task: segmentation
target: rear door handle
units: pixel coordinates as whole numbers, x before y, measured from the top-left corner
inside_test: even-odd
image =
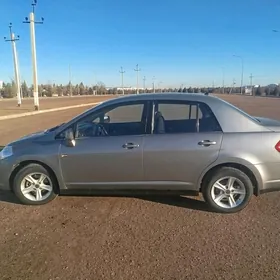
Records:
[[[218,143],[215,141],[207,140],[203,140],[199,142],[198,141],[198,145],[204,146],[208,147],[206,146],[215,145]]]
[[[132,149],[137,148],[141,145],[138,144],[130,143],[125,143],[125,145],[124,143],[122,147],[126,149]]]

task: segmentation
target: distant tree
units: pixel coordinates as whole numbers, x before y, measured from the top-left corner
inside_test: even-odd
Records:
[[[3,89],[2,96],[5,98],[12,98],[16,96],[16,86],[14,81],[12,79],[11,83],[7,83]]]
[[[81,95],[85,95],[85,87],[83,83],[81,82],[79,85],[79,94]]]
[[[260,86],[259,85],[255,91],[255,95],[258,96],[264,96],[265,94],[265,89],[262,87]]]
[[[72,88],[72,94],[75,95],[79,95],[80,93],[80,89],[79,85],[76,85],[76,86]]]
[[[273,93],[274,96],[280,96],[280,90],[279,86],[278,86],[274,88]]]
[[[265,93],[267,96],[271,95],[271,88],[270,87],[266,87],[265,89]]]
[[[51,87],[52,95],[53,97],[53,95],[57,95],[57,87],[54,83]]]
[[[43,95],[43,85],[38,85],[38,93],[39,97],[42,97]]]
[[[93,88],[91,87],[89,87],[88,92],[89,95],[93,95],[94,91],[93,93]]]
[[[64,88],[62,84],[56,87],[56,92],[58,96],[63,96],[63,92]]]
[[[24,81],[21,86],[22,94],[23,97],[28,97],[30,93],[28,87],[26,83],[26,81]]]
[[[107,94],[107,90],[105,84],[103,82],[99,81],[97,84],[97,92],[100,96],[101,95]]]
[[[46,86],[45,89],[46,90],[45,93],[47,97],[52,97],[53,95],[53,88],[51,84],[50,84]]]

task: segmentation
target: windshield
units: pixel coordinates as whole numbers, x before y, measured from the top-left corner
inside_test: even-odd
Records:
[[[51,132],[56,130],[58,128],[64,124],[65,123],[62,123],[58,125],[53,127],[46,130],[45,133]]]

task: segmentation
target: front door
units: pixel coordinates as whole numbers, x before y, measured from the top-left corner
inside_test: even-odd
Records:
[[[62,144],[60,152],[61,156],[61,167],[65,183],[68,189],[91,188],[111,188],[112,186],[119,187],[126,187],[126,185],[136,181],[141,181],[143,178],[142,160],[143,136],[117,136],[115,137],[96,137],[81,139],[76,139],[76,147],[68,147]],[[130,148],[125,145],[136,145]]]
[[[72,189],[127,189],[133,186],[139,182],[143,181],[143,139],[146,129],[146,119],[147,105],[144,101],[138,102],[119,104],[88,115],[82,120],[78,121],[75,127],[75,137],[76,145],[73,147],[69,147],[62,142],[60,150],[60,161],[62,174],[67,188]]]
[[[197,190],[199,186],[197,186],[197,181],[204,169],[215,161],[218,157],[223,135],[219,125],[208,106],[201,104],[200,105],[187,102],[159,101],[155,106],[155,115],[159,112],[162,117],[161,121],[161,125],[154,124],[155,129],[151,135],[147,135],[144,140],[144,177],[146,181],[152,182],[155,188],[178,190]],[[157,127],[161,127],[160,131],[155,130]]]

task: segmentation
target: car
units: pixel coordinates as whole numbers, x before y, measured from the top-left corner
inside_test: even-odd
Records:
[[[235,213],[245,208],[253,195],[257,196],[267,192],[280,190],[280,121],[252,116],[231,104],[215,96],[203,94],[169,93],[148,94],[130,95],[108,100],[86,111],[67,122],[46,130],[25,136],[5,146],[0,153],[0,189],[13,192],[21,203],[29,205],[42,205],[48,203],[60,195],[114,195],[140,195],[202,195],[212,212]]]

